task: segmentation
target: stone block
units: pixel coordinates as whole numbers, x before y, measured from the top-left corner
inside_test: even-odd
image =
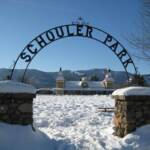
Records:
[[[150,124],[150,119],[147,119],[146,122],[146,124]]]
[[[0,114],[3,113],[1,114],[5,113],[3,114],[7,113],[8,109],[8,106],[6,105],[0,105]]]
[[[26,104],[21,104],[18,109],[20,112],[27,113],[32,113],[32,104],[24,103]]]
[[[142,111],[138,111],[137,113],[136,111],[136,118],[139,118],[137,119],[142,118],[143,114],[143,112]]]

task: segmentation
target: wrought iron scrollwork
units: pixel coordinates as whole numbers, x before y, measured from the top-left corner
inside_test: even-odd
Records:
[[[10,78],[13,79],[14,71],[18,61],[23,61],[21,62],[26,63],[26,67],[24,72],[23,75],[22,80],[24,80],[25,75],[28,68],[30,64],[36,55],[44,48],[48,45],[55,41],[59,40],[63,38],[74,37],[80,37],[92,39],[97,41],[103,44],[109,48],[118,58],[122,64],[126,72],[128,78],[129,80],[129,74],[128,67],[131,65],[135,72],[136,75],[137,73],[137,71],[134,63],[129,53],[128,52],[120,42],[116,40],[113,36],[106,32],[102,30],[84,23],[82,21],[80,17],[80,22],[59,26],[48,30],[42,33],[36,37],[30,42],[29,42],[21,52],[15,62],[11,73]]]

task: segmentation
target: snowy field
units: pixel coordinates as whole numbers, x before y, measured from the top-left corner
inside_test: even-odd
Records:
[[[38,96],[34,100],[34,104],[33,108],[34,112],[34,120],[35,132],[30,125],[26,126],[5,124],[6,123],[0,123],[0,150],[150,150],[150,125],[145,126],[138,129],[133,133],[128,135],[122,139],[112,135],[113,131],[113,124],[112,119],[114,115],[112,112],[100,112],[99,107],[114,107],[114,100],[109,96],[100,96],[94,95],[96,96]]]
[[[75,150],[73,149],[82,150],[130,150],[134,149],[141,150],[150,150],[150,126],[146,126],[138,129],[137,131],[132,134],[127,135],[125,138],[121,139],[112,135],[113,131],[113,124],[112,119],[114,115],[112,112],[101,112],[98,107],[114,107],[114,100],[109,96],[100,96],[96,95],[94,96],[38,96],[34,101],[34,127],[38,128],[48,136],[53,141],[53,148],[51,147],[52,150]]]

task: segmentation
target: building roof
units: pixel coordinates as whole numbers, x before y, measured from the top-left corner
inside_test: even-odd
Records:
[[[65,88],[63,89],[68,90],[92,90],[90,91],[95,90],[103,90],[104,88],[104,86],[102,82],[100,81],[86,81],[86,82],[88,85],[88,87],[84,88],[82,86],[82,81],[66,81],[65,84]]]

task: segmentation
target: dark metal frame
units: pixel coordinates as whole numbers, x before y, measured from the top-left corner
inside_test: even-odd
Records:
[[[137,74],[137,70],[133,61],[131,58],[130,54],[127,51],[121,43],[108,33],[98,28],[92,26],[81,24],[76,24],[72,23],[74,24],[68,24],[60,26],[55,27],[48,30],[40,34],[27,44],[18,56],[15,62],[10,75],[10,79],[14,79],[13,78],[14,71],[18,61],[19,61],[19,58],[23,59],[21,57],[22,55],[25,51],[28,45],[29,45],[33,42],[39,37],[45,34],[46,32],[60,28],[62,28],[66,26],[70,27],[75,26],[82,26],[89,27],[93,29],[99,31],[97,32],[101,32],[110,37],[117,42],[118,42],[118,43],[123,49],[125,54],[130,60],[129,64],[130,63],[132,65],[135,72],[135,74]],[[23,83],[25,76],[25,75],[30,64],[34,58],[43,48],[52,43],[55,41],[56,41],[63,38],[72,37],[83,37],[92,39],[99,42],[103,44],[113,51],[114,53],[118,58],[122,64],[127,75],[128,79],[129,79],[130,75],[129,77],[129,72],[127,71],[128,63],[127,66],[125,66],[123,61],[122,58],[119,57],[107,44],[100,40],[96,38],[92,37],[84,36],[74,35],[72,36],[66,35],[60,38],[56,39],[53,41],[49,43],[45,46],[43,47],[32,56],[30,61],[28,62],[27,63],[26,67],[23,74],[22,81]]]

